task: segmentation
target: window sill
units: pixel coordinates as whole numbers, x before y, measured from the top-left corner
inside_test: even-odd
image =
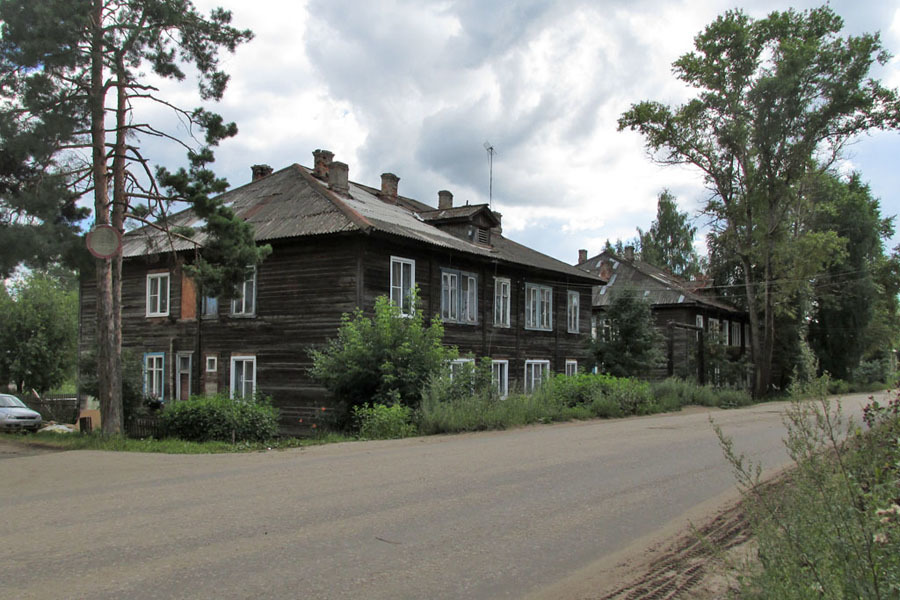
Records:
[[[523,328],[527,331],[553,332],[553,327],[547,328],[541,328],[525,326],[527,327]]]

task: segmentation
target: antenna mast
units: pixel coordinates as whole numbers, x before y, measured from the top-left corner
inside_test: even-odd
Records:
[[[485,141],[483,145],[489,156],[489,207],[492,208],[492,168],[493,156],[495,151],[493,145],[489,141]]]

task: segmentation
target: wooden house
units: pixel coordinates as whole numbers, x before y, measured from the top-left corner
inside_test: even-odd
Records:
[[[167,402],[186,398],[191,394],[225,392],[236,396],[257,391],[270,395],[281,412],[284,430],[299,430],[300,419],[332,401],[325,390],[309,378],[309,349],[319,347],[336,334],[342,315],[359,307],[371,315],[377,296],[387,295],[405,311],[411,310],[409,295],[417,286],[420,306],[428,318],[442,318],[445,328],[445,343],[457,346],[462,354],[491,358],[497,387],[503,393],[532,389],[551,373],[574,373],[588,358],[592,287],[600,282],[598,277],[510,240],[502,234],[500,214],[483,205],[454,206],[451,192],[440,191],[437,208],[398,194],[398,176],[384,173],[379,189],[348,181],[348,165],[334,161],[330,151],[316,150],[313,169],[294,164],[276,172],[265,166],[255,166],[251,183],[225,193],[221,198],[241,217],[253,225],[257,242],[270,244],[274,252],[249,275],[236,299],[206,298],[180,266],[194,258],[192,244],[146,227],[125,234],[123,245],[123,345],[143,358],[144,392]],[[81,349],[90,347],[94,339],[95,282],[84,277],[81,296]],[[200,227],[200,220],[189,210],[170,217],[170,226]]]
[[[702,351],[701,339],[719,338],[727,348],[727,355],[734,360],[740,357],[749,349],[749,320],[746,311],[738,309],[715,297],[702,281],[688,281],[652,264],[643,261],[635,256],[633,247],[627,245],[624,256],[605,251],[588,259],[586,250],[580,250],[577,267],[600,277],[605,283],[594,288],[592,295],[592,335],[603,335],[609,328],[605,313],[616,291],[628,289],[650,303],[655,323],[664,335],[666,346],[664,350],[667,358],[665,369],[654,374],[659,377],[678,375],[685,375],[685,364],[692,361],[702,377]]]

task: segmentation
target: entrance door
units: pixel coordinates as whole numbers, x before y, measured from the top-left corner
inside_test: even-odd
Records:
[[[191,381],[192,353],[179,353],[177,356],[177,373],[176,400],[187,400],[191,392]]]

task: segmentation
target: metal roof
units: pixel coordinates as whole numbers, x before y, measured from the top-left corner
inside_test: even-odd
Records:
[[[323,182],[314,177],[310,169],[295,164],[222,194],[221,198],[235,213],[253,226],[256,240],[262,242],[288,238],[357,231],[367,233],[375,231],[487,258],[556,272],[583,279],[598,281],[595,275],[507,239],[494,229],[491,235],[492,246],[476,245],[426,222],[419,213],[436,214],[441,212],[416,200],[401,197],[391,200],[383,200],[376,188],[349,182],[349,195],[335,193]],[[202,246],[205,236],[199,229],[204,223],[189,209],[168,217],[165,227],[170,228],[187,226],[198,230],[192,241],[176,237],[172,238],[156,227],[146,226],[127,233],[123,241],[123,256],[130,257],[175,250],[180,251],[193,249],[196,242]],[[483,209],[483,205],[473,205],[454,210],[454,215],[473,214]]]
[[[609,263],[614,272],[606,285],[595,288],[593,295],[593,306],[603,307],[611,303],[611,290],[625,288],[644,292],[642,296],[654,306],[686,304],[700,305],[731,313],[743,313],[739,309],[696,292],[696,285],[653,265],[640,260],[628,260],[611,252],[605,251],[577,265],[585,271],[599,274],[604,262]]]

